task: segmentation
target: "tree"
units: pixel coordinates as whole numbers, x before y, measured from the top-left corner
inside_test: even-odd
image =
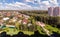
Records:
[[[16,22],[15,25],[18,30],[19,30],[20,23],[18,22]]]
[[[31,20],[34,27],[34,32],[37,28],[35,18],[34,18]]]

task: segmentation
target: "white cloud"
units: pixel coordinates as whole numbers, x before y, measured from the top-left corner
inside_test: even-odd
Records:
[[[35,0],[24,0],[27,2],[33,2]]]
[[[57,4],[57,0],[48,0],[52,3],[53,3]]]
[[[31,6],[23,3],[17,2],[16,1],[15,5],[25,7],[31,7]]]
[[[49,0],[40,2],[42,1],[40,0],[23,0],[26,2],[24,3],[18,2],[12,3],[8,3],[10,4],[6,3],[5,2],[4,7],[2,3],[0,3],[0,9],[4,9],[15,10],[20,10],[25,9],[29,10],[32,9],[30,10],[37,9],[46,9],[51,6],[58,6],[58,4],[57,0]],[[37,3],[39,6],[38,7],[36,6],[37,7],[32,7],[32,5],[28,5],[25,3],[30,2],[32,2],[30,3],[36,4],[34,1],[37,1]]]
[[[0,10],[4,9],[13,10],[17,10],[28,9],[29,7],[29,9],[33,8],[29,5],[23,3],[18,2],[14,3],[8,3],[10,4],[7,3],[6,2],[4,7],[2,3],[1,5],[0,8],[1,6]]]
[[[41,0],[25,0],[25,2],[30,2],[36,4],[35,1],[39,4],[41,3]]]
[[[42,1],[42,4],[48,7],[50,6],[50,5],[49,1]]]
[[[49,5],[49,2],[47,1],[43,1],[42,4]]]
[[[58,4],[57,0],[49,0],[50,4],[50,5],[57,6],[58,6]]]
[[[37,4],[39,4],[39,8],[41,8],[42,9],[47,7],[47,8],[51,6],[58,6],[58,4],[57,0],[48,0],[44,1],[38,0],[26,0],[26,2],[30,2],[34,4],[35,4],[34,1],[37,1]]]
[[[39,8],[43,10],[46,9],[47,11],[48,7],[52,6],[50,7],[54,6],[52,7],[58,6],[58,4],[57,0],[47,0],[49,1],[44,1],[40,2],[40,0],[38,4],[41,6]]]

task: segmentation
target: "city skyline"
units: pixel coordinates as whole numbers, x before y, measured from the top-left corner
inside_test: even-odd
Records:
[[[51,7],[60,6],[60,2],[59,4],[60,0],[0,0],[0,10],[48,10],[48,7]]]

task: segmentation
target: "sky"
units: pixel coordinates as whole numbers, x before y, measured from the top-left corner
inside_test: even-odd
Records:
[[[59,4],[60,0],[0,0],[0,10],[48,10],[48,7],[53,7],[60,6],[60,2]]]

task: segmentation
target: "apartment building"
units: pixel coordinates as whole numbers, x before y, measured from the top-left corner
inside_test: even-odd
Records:
[[[49,16],[53,16],[53,11],[54,7],[49,7],[48,10],[48,14]]]
[[[49,7],[48,10],[48,15],[51,16],[60,16],[60,7]]]
[[[53,16],[60,16],[60,7],[55,7],[53,11]]]

